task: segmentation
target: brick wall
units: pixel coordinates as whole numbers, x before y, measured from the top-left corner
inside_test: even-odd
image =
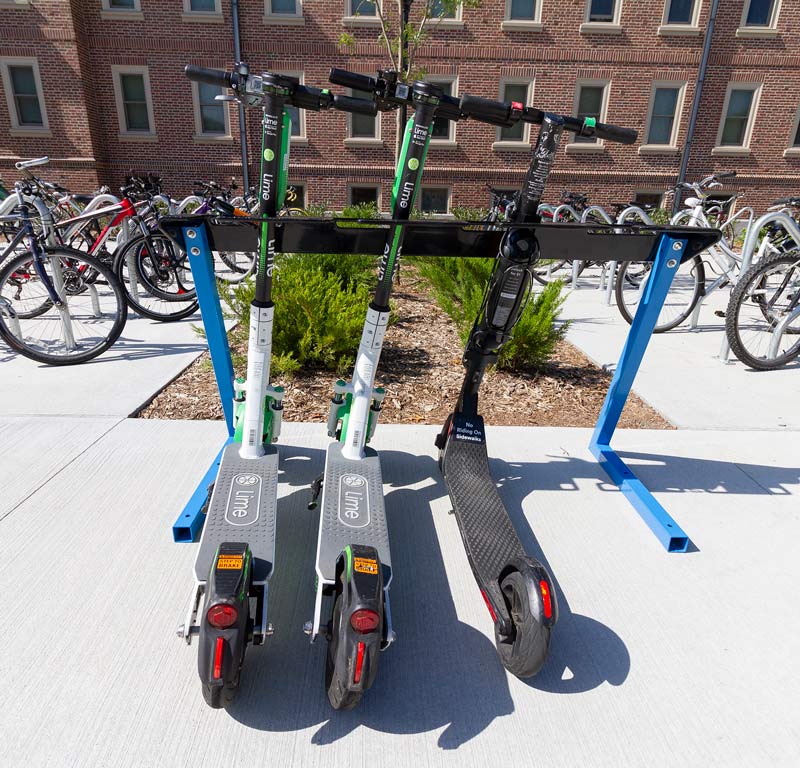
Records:
[[[35,56],[39,64],[50,130],[39,136],[13,136],[4,97],[0,98],[0,173],[12,180],[14,158],[50,154],[54,161],[46,176],[83,189],[100,182],[118,185],[128,169],[159,171],[173,194],[186,194],[195,178],[241,176],[237,110],[230,106],[231,139],[206,141],[196,139],[191,86],[181,73],[186,63],[225,68],[233,59],[229,0],[221,0],[221,18],[211,22],[186,21],[182,0],[140,0],[141,18],[125,19],[101,11],[101,0],[34,0],[12,8],[0,0],[0,57]],[[429,78],[456,77],[458,90],[498,98],[501,78],[533,81],[533,102],[542,109],[572,113],[578,79],[599,79],[609,81],[607,121],[645,130],[654,80],[686,81],[675,149],[654,154],[639,152],[645,137],[631,148],[607,143],[596,152],[573,152],[566,135],[545,197],[553,200],[563,188],[584,191],[599,204],[627,200],[637,191],[662,191],[676,180],[686,135],[704,35],[659,35],[665,0],[622,0],[619,35],[582,32],[586,0],[542,0],[541,31],[504,30],[505,0],[484,0],[478,9],[464,9],[462,23],[440,25],[417,55]],[[737,37],[744,0],[720,2],[709,67],[689,164],[689,179],[734,167],[740,173],[730,188],[743,191],[743,200],[762,209],[773,197],[799,192],[800,157],[783,155],[791,143],[800,97],[800,40],[793,33],[800,21],[800,0],[782,0],[776,34],[771,37]],[[241,2],[242,52],[254,70],[302,71],[307,84],[324,85],[331,65],[369,73],[388,63],[376,28],[345,24],[343,1],[304,0],[302,25],[265,22],[262,0]],[[293,142],[290,180],[306,183],[309,200],[344,206],[349,184],[380,184],[384,209],[388,206],[396,138],[396,115],[381,115],[380,143],[355,147],[346,142],[346,117],[339,113],[306,114],[306,140]],[[453,205],[480,205],[486,202],[485,183],[508,188],[520,184],[530,153],[493,147],[497,129],[469,121],[457,124],[455,145],[431,145],[424,183],[451,187]],[[112,67],[147,66],[151,88],[155,137],[144,140],[121,136],[114,93]],[[735,155],[714,153],[727,87],[732,80],[762,85],[749,151]],[[250,109],[247,116],[252,158],[258,158],[258,111]],[[358,43],[350,51],[337,44],[343,30],[354,34]],[[699,27],[705,30],[712,0],[701,0]],[[389,15],[396,13],[396,3],[384,2]]]

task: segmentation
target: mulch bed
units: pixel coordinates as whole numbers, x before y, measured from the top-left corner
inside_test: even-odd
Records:
[[[378,384],[387,390],[380,422],[442,424],[456,401],[463,377],[461,357],[463,347],[454,324],[430,296],[412,268],[404,268],[402,282],[392,294],[398,320],[387,332],[378,375]],[[484,378],[480,410],[487,423],[493,425],[594,427],[611,378],[568,342],[560,342],[552,360],[543,370],[530,373],[491,372]],[[172,419],[222,419],[223,415],[208,353],[203,354],[161,392],[138,415],[143,418]],[[305,370],[291,377],[275,377],[272,383],[285,385],[284,415],[288,421],[315,422],[326,420],[335,374],[322,370]],[[635,395],[631,393],[618,426],[626,428],[674,429],[666,419]],[[246,343],[234,352],[245,353]]]

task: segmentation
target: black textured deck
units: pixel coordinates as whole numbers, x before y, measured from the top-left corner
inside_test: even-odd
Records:
[[[499,585],[499,575],[512,558],[526,555],[511,522],[489,471],[487,449],[482,437],[482,425],[476,432],[479,436],[474,443],[455,438],[454,433],[448,440],[443,457],[442,470],[466,551],[473,569],[479,581],[492,594],[498,606],[504,604]]]

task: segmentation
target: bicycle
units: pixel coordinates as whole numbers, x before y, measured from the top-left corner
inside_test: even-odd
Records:
[[[774,220],[767,227],[775,252],[756,262],[740,277],[731,294],[725,314],[727,339],[733,352],[740,361],[754,370],[772,370],[783,366],[800,356],[800,245]],[[777,199],[769,210],[800,210],[800,197]]]
[[[56,244],[52,236],[51,211],[26,182],[18,182],[14,187],[19,203],[16,217],[0,217],[4,221],[14,218],[20,226],[0,257],[0,329],[0,337],[16,352],[35,361],[53,365],[69,365],[88,361],[103,353],[119,338],[127,318],[127,305],[121,286],[109,266],[80,251]],[[41,219],[42,234],[37,234],[33,225],[35,215]],[[23,241],[29,247],[25,252],[11,255]]]
[[[677,194],[682,190],[689,190],[695,194],[685,200],[687,207],[672,218],[671,224],[720,229],[724,236],[717,244],[707,250],[709,267],[720,274],[710,285],[706,285],[705,259],[700,255],[682,264],[672,283],[653,333],[667,332],[680,325],[691,316],[691,327],[696,329],[702,303],[713,292],[735,282],[743,266],[741,257],[734,249],[736,227],[747,217],[747,229],[752,225],[754,216],[752,208],[745,208],[725,219],[725,210],[728,203],[735,199],[736,195],[721,203],[707,200],[711,189],[722,187],[721,180],[736,177],[735,170],[709,176],[696,183],[681,183],[670,191]],[[649,267],[642,265],[629,266],[625,264],[620,267],[615,286],[615,297],[618,309],[627,323],[631,324],[649,274]],[[763,248],[769,248],[769,243],[763,243]]]

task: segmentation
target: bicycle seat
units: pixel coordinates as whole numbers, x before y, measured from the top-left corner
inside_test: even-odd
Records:
[[[49,156],[45,156],[37,158],[28,160],[19,161],[15,163],[15,167],[20,170],[33,167],[44,165],[49,163]]]

